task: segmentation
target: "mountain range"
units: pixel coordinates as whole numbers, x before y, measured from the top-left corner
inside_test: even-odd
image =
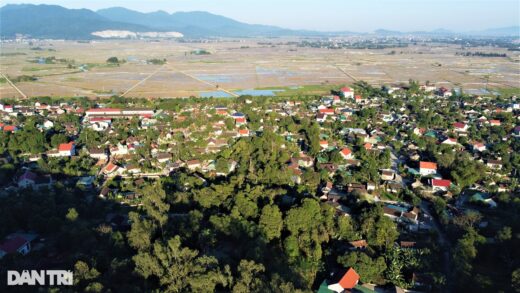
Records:
[[[100,34],[93,35],[94,32],[107,31],[121,31],[137,33],[153,32],[160,33],[178,32],[187,37],[193,38],[214,37],[250,37],[307,36],[357,35],[361,33],[347,32],[322,32],[303,30],[293,30],[267,25],[248,24],[225,17],[201,11],[168,13],[163,11],[144,13],[135,11],[120,7],[107,8],[96,11],[85,9],[69,9],[55,5],[9,4],[0,8],[0,38],[14,38],[17,34],[21,34],[36,38],[67,39],[96,39]],[[458,35],[507,36],[520,36],[520,26],[512,27],[492,29],[477,32],[457,33],[441,29],[429,32],[403,32],[384,30],[376,30],[371,34],[380,35],[401,35],[405,34],[428,35]]]

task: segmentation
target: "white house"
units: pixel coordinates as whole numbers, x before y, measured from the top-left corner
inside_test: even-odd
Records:
[[[353,99],[354,97],[354,90],[349,87],[342,87],[340,91],[341,95],[345,98],[349,98]]]
[[[421,176],[425,176],[432,175],[437,173],[437,164],[432,162],[428,162],[420,161],[419,166],[419,172]]]

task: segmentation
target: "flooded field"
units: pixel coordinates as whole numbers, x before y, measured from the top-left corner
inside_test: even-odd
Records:
[[[101,41],[86,43],[67,41],[40,41],[32,43],[2,43],[0,59],[0,71],[13,79],[22,76],[35,76],[37,81],[17,82],[17,86],[28,96],[48,95],[63,96],[96,96],[121,94],[132,88],[125,96],[146,97],[174,97],[199,96],[229,97],[231,93],[270,96],[284,93],[273,89],[282,88],[295,88],[308,85],[334,85],[349,84],[361,79],[376,85],[403,82],[413,79],[449,87],[460,87],[480,94],[487,84],[490,88],[505,87],[520,87],[519,52],[503,51],[509,56],[505,58],[468,57],[455,55],[462,50],[454,46],[413,46],[399,49],[391,54],[392,49],[376,50],[337,50],[302,48],[286,44],[285,40],[268,40],[275,45],[263,45],[262,40],[231,40],[208,43],[180,43],[172,41],[149,42],[141,41]],[[18,93],[5,82],[0,84],[0,97],[18,97]],[[106,60],[111,57],[116,57],[124,62],[118,65],[107,65]],[[166,65],[147,64],[150,59],[167,59]],[[206,55],[190,54],[197,49],[204,49],[212,54]],[[501,48],[472,48],[475,51],[501,51]],[[62,61],[49,64],[45,61],[51,56]]]

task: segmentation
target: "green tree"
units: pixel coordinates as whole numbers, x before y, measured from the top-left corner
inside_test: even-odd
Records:
[[[282,214],[277,206],[270,205],[266,205],[263,209],[259,221],[259,226],[267,240],[270,241],[276,238],[280,238],[282,227],[283,229],[283,223]]]
[[[66,215],[66,219],[72,222],[76,221],[79,215],[75,208],[69,208],[67,213]]]

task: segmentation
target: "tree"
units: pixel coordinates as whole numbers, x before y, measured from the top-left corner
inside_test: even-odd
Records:
[[[265,268],[262,264],[258,264],[253,261],[241,260],[239,265],[237,269],[239,276],[236,281],[232,289],[233,293],[263,292],[265,292],[265,285],[262,279],[262,274],[265,270]]]
[[[477,233],[476,229],[471,228],[465,233],[461,239],[459,239],[454,249],[453,258],[454,263],[454,267],[456,271],[463,279],[467,278],[471,276],[472,268],[472,261],[477,255],[477,249],[475,245],[485,243],[485,238]]]
[[[512,272],[511,281],[513,290],[518,293],[519,291],[520,293],[520,267]]]
[[[168,219],[169,204],[165,203],[166,195],[164,189],[160,183],[156,183],[154,184],[145,186],[142,191],[143,195],[143,207],[147,214],[161,227],[165,225]]]
[[[270,205],[266,205],[262,210],[261,215],[259,221],[259,226],[264,235],[268,241],[276,238],[280,238],[282,227],[283,229],[283,223],[282,214],[277,206]]]
[[[383,273],[386,269],[385,259],[383,257],[379,257],[374,260],[365,253],[356,251],[354,252],[348,253],[338,258],[338,262],[346,267],[353,267],[360,276],[362,281],[366,283],[370,283],[383,284],[384,282]]]
[[[107,59],[106,62],[110,64],[119,64],[119,59],[116,57],[111,57]]]
[[[512,231],[511,227],[505,226],[497,232],[496,238],[501,242],[503,242],[511,239],[512,237]]]
[[[481,179],[484,173],[484,166],[479,162],[472,159],[466,152],[456,158],[453,164],[451,175],[460,187],[466,187],[471,185]]]
[[[66,216],[67,220],[68,220],[72,222],[76,221],[79,215],[75,208],[69,208],[67,213]]]
[[[203,291],[212,292],[218,284],[227,285],[227,278],[223,275],[218,266],[218,261],[215,257],[205,256],[199,256],[198,251],[181,246],[180,236],[176,236],[165,243],[159,242],[154,242],[152,252],[144,251],[140,252],[132,258],[135,264],[135,271],[146,279],[152,276],[157,277],[163,291],[168,292],[199,292]]]
[[[129,219],[131,223],[131,228],[127,235],[130,246],[138,250],[147,250],[151,245],[151,239],[156,227],[152,221],[146,219],[142,219],[138,213],[134,212],[129,212]]]

